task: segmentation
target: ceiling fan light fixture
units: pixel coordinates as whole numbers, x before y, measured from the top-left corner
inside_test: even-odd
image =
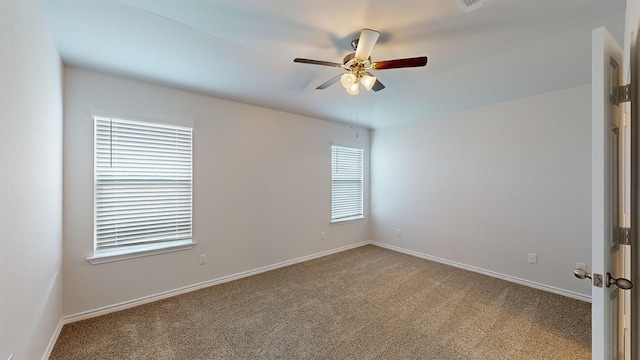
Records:
[[[361,81],[360,81],[367,91],[370,91],[377,80],[376,77],[369,73],[365,73],[362,77]]]
[[[348,87],[346,87],[346,90],[349,95],[358,95],[359,93],[359,83],[354,83]]]
[[[371,90],[378,92],[386,87],[372,75],[369,71],[400,68],[419,67],[424,67],[427,63],[427,57],[425,56],[410,58],[404,58],[375,62],[372,61],[370,54],[381,34],[374,30],[363,28],[360,34],[360,38],[353,40],[351,44],[355,51],[346,55],[343,60],[342,64],[333,62],[301,58],[295,58],[293,62],[335,67],[340,68],[346,71],[345,73],[336,75],[316,88],[318,90],[325,89],[339,81],[348,94],[353,95],[358,95],[360,82],[367,91]],[[488,2],[492,0],[453,0],[472,3],[477,2]]]
[[[356,86],[357,84],[357,79],[355,75],[351,73],[346,73],[341,76],[341,85],[346,89],[347,89],[355,84]]]

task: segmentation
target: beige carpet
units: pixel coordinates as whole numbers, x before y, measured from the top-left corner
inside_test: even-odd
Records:
[[[590,304],[372,246],[359,248],[107,315],[65,325],[53,350],[51,359],[451,359],[591,359],[590,348],[591,327]]]

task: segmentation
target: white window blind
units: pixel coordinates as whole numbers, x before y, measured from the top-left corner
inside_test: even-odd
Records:
[[[331,222],[345,221],[363,218],[363,150],[360,149],[336,146],[331,146]]]
[[[192,237],[192,128],[101,117],[95,117],[95,255],[117,252],[122,253],[144,251],[150,248],[163,248],[190,241]]]

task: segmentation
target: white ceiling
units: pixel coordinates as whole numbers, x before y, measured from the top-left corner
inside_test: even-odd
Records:
[[[222,98],[322,119],[379,128],[512,99],[590,83],[591,29],[605,25],[619,42],[623,41],[625,0],[495,0],[473,12],[464,13],[454,0],[314,0],[44,0],[56,41],[65,64],[139,79]],[[351,50],[350,43],[364,27],[381,31],[381,36],[372,53],[373,61],[428,55],[427,67],[383,70],[374,73],[387,88],[377,93],[362,91],[358,97],[349,96],[338,83],[324,90],[315,90],[316,86],[340,73],[341,69],[292,62],[295,57],[338,62]]]

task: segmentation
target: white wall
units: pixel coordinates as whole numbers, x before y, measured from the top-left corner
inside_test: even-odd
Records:
[[[483,107],[410,124],[376,130],[372,136],[371,164],[372,234],[375,241],[422,254],[501,274],[583,296],[590,296],[589,283],[574,278],[572,272],[577,261],[589,264],[591,257],[591,164],[591,128],[590,84],[579,87]],[[538,265],[527,264],[527,256],[529,252],[537,254]],[[401,236],[396,236],[395,229],[401,229]]]
[[[62,313],[62,102],[61,65],[55,45],[48,31],[40,1],[22,0],[2,0],[0,4],[0,303],[0,359],[6,359],[13,353],[15,359],[39,359],[45,354],[50,341],[58,329]]]
[[[73,68],[65,67],[64,176],[64,315],[73,315],[226,276],[369,240],[369,220],[334,226],[330,226],[330,147],[332,143],[362,147],[369,153],[369,132],[344,125],[231,102],[196,94]],[[91,115],[96,111],[126,117],[145,119],[164,119],[191,122],[194,126],[194,239],[198,244],[191,250],[91,266],[85,259],[93,253],[93,125]],[[199,254],[207,253],[207,265],[199,265]],[[321,241],[321,231],[326,233],[326,239]],[[367,195],[364,202],[367,209],[369,200]]]

